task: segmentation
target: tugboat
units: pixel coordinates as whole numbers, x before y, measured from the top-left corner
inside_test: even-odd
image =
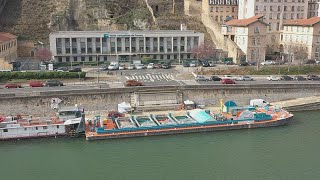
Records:
[[[75,107],[67,107],[59,110],[56,116],[46,119],[40,118],[36,118],[31,116],[27,117],[24,117],[20,115],[14,116],[1,116],[3,120],[0,123],[0,140],[20,139],[29,138],[50,137],[65,136],[69,135],[73,137],[77,136],[84,132],[84,121],[85,117],[83,108]]]

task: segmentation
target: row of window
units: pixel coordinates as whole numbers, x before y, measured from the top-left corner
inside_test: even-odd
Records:
[[[283,40],[283,35],[281,35],[281,41],[286,42],[294,42],[298,43],[307,44],[309,43],[309,36],[297,35],[285,35]],[[319,43],[319,38],[318,41]]]
[[[270,11],[276,11],[280,12],[281,11],[281,7],[283,6],[271,6],[271,4],[268,9],[268,6],[264,5],[258,6],[259,5],[255,6],[255,11],[267,11],[267,9]],[[284,6],[283,7],[284,9],[282,10],[287,11],[291,11],[295,12],[298,11],[302,11],[303,13],[304,9],[304,6]]]
[[[2,52],[8,50],[8,49],[16,46],[17,45],[17,41],[15,39],[14,41],[8,42],[4,44],[3,43],[0,47],[0,52]]]
[[[319,9],[319,4],[309,4],[309,10],[314,10]]]
[[[215,7],[210,7],[210,12],[214,12],[214,8],[215,10],[215,12],[219,12],[219,8],[220,10],[220,12],[229,12],[230,11],[230,7],[217,7],[213,8]],[[236,8],[235,10],[236,7],[231,7],[231,12],[235,12]]]
[[[256,0],[256,2],[282,2],[282,0]],[[284,0],[284,2],[303,2],[304,4],[305,0]]]
[[[41,126],[43,127],[35,127],[36,130],[41,130],[41,128],[44,130],[48,129],[48,127],[46,126]],[[9,129],[3,129],[3,132],[9,132]],[[25,131],[29,130],[27,129],[29,128],[24,128]],[[57,125],[56,128],[59,129],[59,125]],[[31,128],[33,128],[32,126]]]
[[[283,15],[283,19],[303,19],[304,15],[303,13],[284,13]],[[281,19],[281,13],[274,14],[276,13],[270,13],[269,15],[267,14],[261,14],[264,16],[263,19],[267,19],[267,18],[272,20],[273,19]],[[258,15],[258,13],[255,14]]]

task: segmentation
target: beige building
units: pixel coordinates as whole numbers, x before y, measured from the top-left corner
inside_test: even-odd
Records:
[[[11,34],[3,32],[0,32],[0,70],[12,70],[12,64],[9,63],[14,62],[17,57],[17,37]]]
[[[262,21],[263,16],[256,16],[246,19],[237,19],[231,20],[225,23],[225,24],[222,28],[222,32],[225,36],[225,38],[229,38],[233,40],[244,53],[245,55],[239,59],[241,61],[254,62],[259,63],[265,61],[266,47],[266,35],[268,26],[269,25]]]
[[[230,20],[231,19],[237,19],[238,17],[238,0],[204,0],[208,2],[206,7],[203,8],[208,8],[208,11],[210,16],[213,20],[222,24],[226,21]]]
[[[297,47],[301,47],[305,49],[305,50],[308,54],[308,59],[313,59],[320,60],[320,17],[311,17],[313,18],[299,20],[295,20],[285,21],[283,30],[282,30],[280,39],[282,50],[285,54],[291,54],[291,56],[293,56],[294,51]],[[291,57],[291,61],[295,61],[294,57]]]
[[[320,0],[309,0],[308,5],[308,18],[319,16],[320,16],[319,10]]]
[[[282,29],[282,25],[283,21],[291,19],[306,19],[308,12],[308,0],[240,0],[239,3],[239,11],[238,18],[240,19],[249,18],[253,16],[260,15],[264,16],[263,21],[269,24],[267,32],[267,37],[268,45],[275,47],[279,45],[280,30]],[[276,51],[275,49],[270,51]]]

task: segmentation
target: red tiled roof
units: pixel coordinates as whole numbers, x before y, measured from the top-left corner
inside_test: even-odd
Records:
[[[0,42],[4,42],[9,41],[13,39],[18,38],[16,36],[9,33],[4,32],[0,32]]]
[[[258,16],[254,16],[250,18],[244,19],[234,19],[226,22],[225,24],[229,26],[241,26],[239,27],[247,26],[259,20],[264,16],[261,15],[256,15]]]
[[[313,18],[306,19],[290,20],[284,21],[283,25],[290,26],[312,26],[317,23],[320,22],[320,17],[311,17]]]

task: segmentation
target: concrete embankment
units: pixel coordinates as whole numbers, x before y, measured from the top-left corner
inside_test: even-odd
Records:
[[[219,106],[220,98],[225,101],[230,100],[236,101],[238,105],[247,105],[251,99],[258,98],[263,98],[270,102],[276,102],[299,98],[304,98],[314,96],[320,96],[320,84],[259,84],[255,85],[200,85],[178,86],[135,87],[129,88],[100,88],[88,90],[80,90],[56,91],[21,93],[0,94],[0,114],[34,114],[45,115],[52,111],[51,108],[51,98],[58,98],[62,100],[60,106],[72,106],[76,104],[84,106],[89,111],[96,111],[116,109],[118,104],[122,102],[134,103],[145,105],[152,102],[156,104],[157,99],[164,99],[169,100],[176,97],[171,94],[177,93],[176,103],[178,104],[185,100],[191,100],[198,104],[201,104],[213,106]],[[140,94],[140,96],[133,96],[133,94]],[[140,102],[144,100],[144,104]]]

